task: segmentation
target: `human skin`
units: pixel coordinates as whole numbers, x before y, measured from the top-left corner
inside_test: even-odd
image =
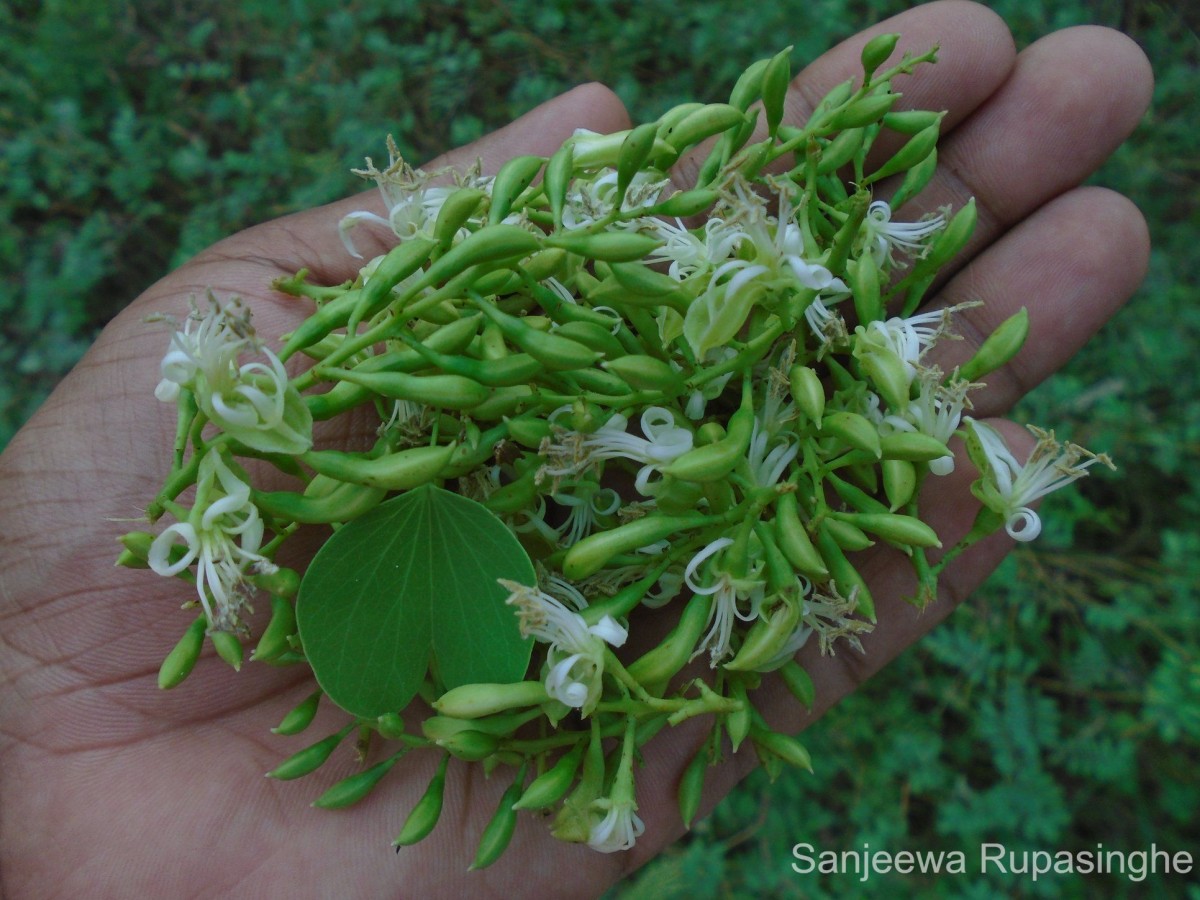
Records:
[[[308,671],[249,665],[236,675],[208,652],[182,687],[166,693],[156,687],[157,666],[190,621],[177,582],[113,567],[117,536],[136,525],[170,458],[175,412],[152,397],[168,335],[144,319],[151,313],[183,314],[191,295],[240,295],[254,309],[256,330],[270,344],[304,316],[305,303],[270,292],[270,280],[307,266],[318,283],[339,283],[358,271],[336,237],[339,218],[352,209],[383,209],[373,193],[250,228],[206,250],[130,303],[0,457],[0,895],[11,898],[164,896],[593,897],[681,836],[674,785],[704,732],[696,725],[663,732],[648,747],[636,794],[646,831],[632,851],[607,855],[555,841],[540,820],[524,815],[506,855],[482,873],[465,871],[506,782],[503,774],[485,781],[478,766],[451,765],[442,820],[428,840],[393,856],[387,845],[428,783],[436,758],[413,754],[364,802],[346,811],[320,811],[306,805],[327,785],[355,769],[351,753],[340,754],[312,779],[282,783],[263,778],[282,758],[341,725],[346,717],[327,707],[306,735],[280,739],[267,730],[313,688]],[[967,358],[985,334],[1023,305],[1029,309],[1032,335],[1022,352],[973,396],[975,418],[1000,417],[1027,391],[1058,368],[1133,294],[1149,257],[1145,224],[1133,204],[1108,190],[1078,186],[1134,128],[1149,102],[1152,75],[1135,43],[1111,30],[1080,26],[1049,35],[1017,55],[1005,23],[981,5],[949,0],[910,10],[836,47],[795,77],[786,120],[800,123],[829,87],[857,73],[859,49],[873,33],[901,32],[903,49],[941,44],[940,62],[896,83],[905,108],[947,109],[938,177],[903,217],[977,198],[979,229],[931,300],[933,306],[983,300],[955,317],[962,340],[935,348],[944,369]],[[939,601],[920,613],[902,599],[912,589],[909,566],[887,552],[864,555],[862,565],[877,601],[879,627],[862,641],[867,653],[822,657],[810,646],[800,656],[817,686],[816,708],[806,713],[776,684],[755,695],[774,727],[793,732],[806,726],[941,620],[987,576],[1012,545],[1002,534],[961,555],[945,572]],[[616,95],[598,85],[585,84],[471,146],[448,154],[428,167],[482,160],[486,172],[518,153],[550,154],[577,126],[605,132],[629,126]],[[947,547],[968,529],[978,507],[967,489],[974,472],[966,461],[929,485],[922,506]],[[746,748],[709,774],[705,811],[756,763]],[[330,446],[359,440],[353,423],[319,435]],[[1015,443],[1030,444],[1022,430],[996,420]]]

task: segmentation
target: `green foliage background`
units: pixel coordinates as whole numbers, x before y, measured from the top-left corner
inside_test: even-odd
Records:
[[[1044,537],[1012,556],[975,600],[806,734],[818,774],[750,779],[684,841],[612,892],[613,898],[785,897],[1200,896],[1196,881],[1004,877],[943,877],[800,877],[790,870],[792,844],[806,840],[819,849],[966,850],[970,859],[983,840],[1015,849],[1187,849],[1200,861],[1200,529],[1200,366],[1200,154],[1196,153],[1200,44],[1181,7],[1142,0],[991,0],[1023,45],[1053,29],[1086,22],[1119,27],[1141,42],[1157,69],[1156,101],[1141,129],[1095,180],[1133,196],[1150,221],[1155,247],[1149,278],[1136,298],[1067,369],[1035,392],[1015,414],[1112,454],[1122,468],[1052,500]],[[722,99],[742,67],[790,40],[797,65],[868,24],[911,5],[893,0],[780,0],[750,7],[730,0],[607,2],[512,0],[419,3],[406,0],[261,0],[254,4],[181,4],[159,0],[19,0],[0,6],[0,359],[0,448],[79,357],[105,321],[162,274],[211,242],[244,226],[345,195],[363,186],[348,173],[391,132],[408,158],[419,160],[480,136],[573,84],[596,79],[614,87],[639,121],[680,101]]]

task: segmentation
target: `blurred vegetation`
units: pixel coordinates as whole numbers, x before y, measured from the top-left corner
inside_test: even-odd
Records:
[[[1132,196],[1149,219],[1155,245],[1150,275],[1138,296],[1065,371],[1037,390],[1017,412],[1018,419],[1054,423],[1062,435],[1114,455],[1121,476],[1099,476],[1052,500],[1044,537],[1011,557],[975,600],[806,734],[818,776],[752,777],[686,839],[613,892],[615,898],[922,896],[1200,896],[1194,883],[1058,876],[1043,879],[905,876],[802,878],[791,871],[791,845],[805,840],[820,849],[965,850],[970,858],[983,840],[1015,849],[1187,849],[1200,858],[1200,528],[1200,365],[1200,154],[1196,154],[1200,41],[1178,9],[1144,0],[992,0],[1023,45],[1056,28],[1090,22],[1122,28],[1147,49],[1158,79],[1154,106],[1143,126],[1094,180]],[[886,0],[778,0],[749,14],[733,0],[590,2],[511,0],[418,3],[401,0],[276,0],[220,5],[104,0],[14,0],[0,12],[0,448],[80,356],[105,321],[162,274],[214,240],[255,222],[340,197],[363,186],[349,172],[390,133],[414,161],[476,138],[576,83],[598,79],[617,90],[637,122],[686,99],[721,100],[742,67],[791,40],[798,62],[909,4]]]

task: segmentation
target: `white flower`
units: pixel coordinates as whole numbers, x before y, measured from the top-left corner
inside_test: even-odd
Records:
[[[594,809],[605,811],[605,815],[593,823],[589,831],[587,843],[591,848],[600,852],[607,853],[630,850],[634,845],[636,840],[645,830],[644,823],[636,813],[636,805],[632,800],[623,802],[607,798],[601,798],[594,801],[592,805]]]
[[[871,203],[862,226],[866,244],[876,264],[881,267],[886,263],[894,264],[893,251],[898,247],[913,255],[919,255],[925,252],[927,239],[946,225],[945,216],[941,214],[916,222],[909,223],[893,222],[891,207],[886,201],[878,200]]]
[[[276,567],[259,553],[264,527],[257,509],[250,500],[250,487],[229,468],[218,453],[209,453],[200,462],[195,503],[187,520],[168,527],[153,540],[148,553],[148,562],[152,570],[163,576],[175,576],[196,562],[195,580],[198,597],[212,630],[229,631],[239,628],[242,610],[247,606],[245,577],[248,571],[271,572]],[[171,550],[178,540],[187,548],[185,554],[174,562],[170,561]]]
[[[568,230],[583,228],[605,219],[614,212],[618,177],[616,169],[604,169],[593,177],[576,179],[566,197],[562,217],[562,226]],[[670,180],[650,171],[638,171],[631,180],[621,203],[620,211],[626,213],[654,206]],[[610,228],[635,227],[637,222],[613,222]]]
[[[972,460],[980,471],[982,477],[972,485],[972,490],[985,506],[1004,516],[1006,532],[1016,541],[1033,541],[1041,532],[1041,520],[1029,505],[1038,499],[1086,475],[1086,469],[1098,462],[1112,468],[1116,468],[1106,455],[1093,453],[1075,444],[1059,444],[1052,433],[1032,426],[1027,426],[1038,440],[1028,461],[1023,466],[1007,447],[999,433],[990,426],[967,417],[965,421],[969,429],[967,448]]]
[[[193,392],[200,409],[218,426],[250,447],[261,451],[298,454],[311,448],[312,416],[302,398],[290,383],[282,363],[274,353],[258,341],[250,322],[250,313],[237,297],[222,305],[210,294],[210,310],[202,316],[194,309],[182,328],[174,333],[161,365],[162,379],[154,391],[158,400],[173,402],[185,387]],[[257,351],[266,361],[238,364],[243,351]]]
[[[587,716],[599,701],[602,685],[605,644],[621,647],[627,638],[627,630],[608,615],[592,626],[577,612],[570,609],[559,600],[537,588],[501,579],[500,584],[511,593],[505,603],[516,607],[522,636],[530,636],[549,645],[546,666],[545,686],[547,693],[567,706],[580,709],[582,715]],[[577,610],[586,607],[586,600],[569,584],[557,578],[550,578],[550,584],[568,597]]]
[[[755,577],[736,578],[727,572],[710,570],[711,584],[700,584],[694,577],[700,565],[735,542],[730,538],[719,538],[709,544],[693,557],[685,569],[684,580],[695,595],[714,595],[708,621],[711,626],[693,654],[693,658],[707,649],[710,655],[710,665],[715,668],[729,653],[734,618],[751,621],[757,618],[764,594],[764,583]],[[743,613],[738,607],[739,602],[749,603],[749,612]]]
[[[876,320],[856,330],[859,340],[858,349],[863,352],[890,352],[901,360],[910,384],[915,376],[922,355],[938,338],[947,333],[948,321],[952,308],[914,315],[908,318],[893,317],[883,321]]]
[[[376,183],[388,212],[386,218],[365,210],[353,211],[342,218],[339,224],[339,234],[346,249],[354,258],[363,258],[353,244],[350,232],[364,222],[388,228],[402,241],[419,235],[430,236],[442,206],[447,198],[464,186],[489,191],[493,178],[481,176],[479,162],[465,173],[450,168],[427,172],[414,168],[403,160],[394,142],[389,138],[387,143],[389,154],[389,165],[381,173],[368,158],[366,170],[355,170],[355,174],[373,179]],[[448,175],[455,181],[452,185],[429,185],[431,180]],[[459,236],[466,236],[468,230],[460,229]]]
[[[718,264],[728,259],[744,235],[737,227],[728,223],[718,215],[714,214],[705,222],[703,239],[687,228],[677,218],[673,223],[663,220],[654,220],[653,235],[663,241],[663,245],[651,253],[648,259],[652,262],[668,262],[668,275],[677,280],[682,281],[695,274],[710,271]]]
[[[943,374],[938,367],[921,370],[919,377],[919,393],[900,414],[890,414],[882,418],[883,432],[894,431],[920,432],[947,444],[959,427],[964,409],[971,408],[967,393],[976,386],[963,380],[953,380],[947,384],[942,383]],[[930,473],[944,477],[954,471],[954,456],[949,454],[929,462]]]
[[[547,476],[557,478],[578,475],[602,460],[621,458],[644,464],[635,478],[635,488],[644,495],[648,495],[650,476],[668,465],[678,457],[692,448],[693,436],[690,430],[676,426],[671,412],[663,407],[649,407],[643,412],[640,422],[643,437],[627,432],[628,418],[617,413],[591,435],[565,430],[555,440],[545,444],[539,451],[548,461],[539,471],[539,478]]]

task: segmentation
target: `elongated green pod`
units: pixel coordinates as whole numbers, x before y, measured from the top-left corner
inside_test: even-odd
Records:
[[[863,254],[848,267],[848,273],[855,311],[861,327],[884,318],[885,311],[882,299],[879,266],[870,252]]]
[[[270,772],[266,776],[279,780],[291,780],[310,774],[326,762],[334,750],[355,727],[353,723],[338,731],[294,754]]]
[[[1023,346],[1029,331],[1029,316],[1027,308],[1023,307],[1018,312],[1008,318],[987,337],[973,357],[958,370],[957,378],[968,381],[974,381],[1000,368],[1010,362]]]
[[[930,110],[907,110],[889,113],[883,117],[883,123],[886,128],[903,134],[914,135],[930,126],[940,122],[946,113]]]
[[[352,290],[324,303],[312,313],[292,332],[287,336],[279,355],[280,360],[285,360],[295,353],[318,343],[335,330],[346,325],[361,300],[361,290]],[[433,242],[428,242],[429,246],[425,259],[433,249]]]
[[[417,297],[427,288],[442,284],[476,265],[497,264],[515,261],[531,255],[542,247],[540,239],[528,230],[515,225],[495,224],[473,233],[432,263],[422,276],[407,289],[407,297]]]
[[[364,771],[348,777],[334,784],[312,803],[314,807],[326,809],[340,809],[356,804],[366,797],[407,751],[407,748]]]
[[[485,392],[481,395],[476,392],[474,402],[467,402],[461,409],[476,406],[489,396],[486,387],[509,386],[528,383],[544,369],[544,365],[528,354],[523,353],[510,355],[501,359],[480,360],[472,357],[443,354],[430,350],[414,340],[404,337],[430,364],[437,366],[445,372],[485,387]],[[425,401],[427,405],[442,406],[446,408],[458,408]],[[465,393],[461,399],[465,402],[469,398]]]
[[[891,513],[887,506],[859,487],[831,472],[826,480],[842,500],[855,511],[862,513]]]
[[[563,337],[569,338],[610,359],[615,359],[627,352],[621,342],[613,333],[611,328],[596,322],[586,321],[568,321],[556,328],[556,333]]]
[[[889,504],[889,511],[894,512],[903,507],[911,500],[915,493],[917,485],[917,477],[915,467],[911,461],[906,460],[884,459],[881,465],[884,492]]]
[[[409,814],[398,836],[394,839],[393,844],[397,849],[417,843],[429,835],[439,820],[443,805],[447,766],[450,756],[443,755],[434,776],[420,799]]]
[[[309,695],[295,707],[286,714],[277,726],[271,729],[273,734],[289,736],[301,733],[310,725],[315,717],[323,692],[319,689]]]
[[[463,731],[473,731],[480,732],[500,738],[510,736],[525,723],[542,715],[542,709],[535,707],[470,719],[441,715],[430,716],[423,720],[421,727],[425,737],[436,742]]]
[[[369,319],[385,308],[393,298],[393,289],[420,269],[430,257],[437,245],[436,241],[420,237],[414,237],[392,248],[380,261],[361,289],[359,299],[347,321],[348,328],[353,331],[357,323]]]
[[[653,297],[659,297],[674,293],[679,289],[679,282],[670,276],[654,270],[640,263],[613,263],[610,268],[615,279],[625,290]]]
[[[775,537],[780,550],[797,571],[817,581],[822,581],[828,578],[830,573],[823,558],[817,551],[804,525],[799,518],[798,502],[794,492],[782,493],[775,503]]]
[[[492,395],[482,403],[467,411],[472,418],[481,421],[497,421],[504,417],[517,415],[530,407],[534,401],[533,389],[527,385],[515,385],[508,387],[500,387],[493,389]]]
[[[689,599],[676,625],[660,644],[640,657],[628,666],[628,671],[650,694],[660,694],[666,687],[668,683],[689,661],[708,623],[713,600],[712,595],[695,594]]]
[[[533,780],[513,805],[513,809],[544,809],[552,806],[565,796],[573,783],[589,744],[587,741],[580,741],[573,748],[558,759],[555,764]]]
[[[516,826],[517,812],[513,807],[521,797],[527,765],[523,762],[513,782],[502,795],[495,814],[484,830],[474,859],[469,869],[473,871],[485,868],[499,859],[510,843]]]
[[[158,688],[165,690],[174,688],[184,681],[194,668],[202,650],[207,623],[207,619],[203,614],[194,620],[174,647],[167,655],[160,667],[158,675]]]
[[[680,531],[688,530],[711,522],[714,517],[698,514],[674,516],[651,514],[606,531],[591,534],[569,548],[563,559],[563,573],[568,579],[576,581],[594,574],[605,566],[615,556],[633,551],[666,538]]]
[[[411,448],[375,458],[370,458],[352,453],[332,450],[308,451],[297,458],[318,472],[354,484],[389,490],[406,490],[432,482],[449,462],[456,448],[457,442],[442,446],[431,446]]]

